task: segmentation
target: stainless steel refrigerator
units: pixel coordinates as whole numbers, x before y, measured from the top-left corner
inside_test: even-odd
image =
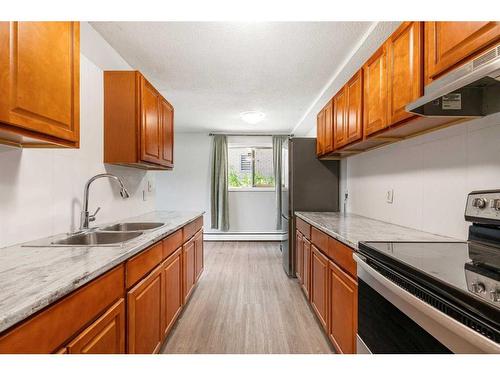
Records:
[[[291,138],[283,149],[283,178],[284,184],[282,198],[282,212],[283,228],[286,234],[281,244],[284,271],[291,277],[295,277],[295,224],[294,211],[339,211],[339,161],[320,161],[316,155],[316,138]]]

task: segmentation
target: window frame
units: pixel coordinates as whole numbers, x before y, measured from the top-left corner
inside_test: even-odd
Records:
[[[251,164],[251,174],[252,186],[238,187],[230,187],[228,178],[228,191],[231,192],[275,192],[276,184],[274,180],[273,186],[255,186],[255,150],[260,149],[270,149],[272,153],[273,146],[266,146],[258,145],[260,146],[242,145],[236,145],[228,145],[228,151],[231,149],[249,149],[252,151]],[[228,162],[227,169],[228,177],[229,173],[230,166]]]

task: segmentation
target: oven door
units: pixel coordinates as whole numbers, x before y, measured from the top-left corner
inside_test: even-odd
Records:
[[[418,353],[500,353],[500,346],[421,300],[385,277],[368,264],[365,257],[359,253],[352,255],[357,263],[358,287],[358,328],[357,349],[358,353],[399,353],[403,354]]]

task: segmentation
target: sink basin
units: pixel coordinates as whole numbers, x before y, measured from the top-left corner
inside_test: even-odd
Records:
[[[118,245],[137,237],[143,233],[141,232],[118,232],[114,233],[106,232],[88,232],[79,234],[72,235],[63,239],[51,242],[51,245],[68,246],[107,246]]]
[[[164,225],[166,223],[156,222],[130,222],[126,223],[120,223],[100,228],[98,229],[101,231],[124,232],[137,231],[144,231],[156,229]]]

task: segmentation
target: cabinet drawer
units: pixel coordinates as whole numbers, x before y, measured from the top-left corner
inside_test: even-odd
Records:
[[[329,236],[329,240],[328,249],[329,247],[328,255],[335,263],[352,276],[356,278],[356,264],[353,258],[353,250],[349,247],[343,244],[339,241]]]
[[[184,237],[183,235],[184,242],[193,237],[195,233],[203,227],[203,217],[201,216],[189,223],[185,226],[183,231],[184,233]]]
[[[316,227],[312,227],[311,230],[311,243],[315,245],[318,249],[322,251],[323,253],[328,254],[328,242],[329,236],[315,228]]]
[[[310,240],[311,238],[311,226],[303,220],[297,217],[296,218],[296,229],[300,231],[303,235],[305,237]]]
[[[146,275],[150,271],[156,267],[163,259],[163,249],[162,242],[158,242],[158,243],[152,246],[148,249],[137,255],[131,259],[126,263],[126,285],[127,289],[131,287]]]
[[[167,237],[162,241],[163,251],[163,259],[167,258],[172,254],[180,247],[182,246],[183,240],[183,234],[182,229],[179,229],[179,230],[175,232]]]
[[[6,334],[0,337],[0,353],[51,353],[60,348],[64,343],[98,316],[109,306],[124,295],[124,266],[119,266],[66,297]]]

